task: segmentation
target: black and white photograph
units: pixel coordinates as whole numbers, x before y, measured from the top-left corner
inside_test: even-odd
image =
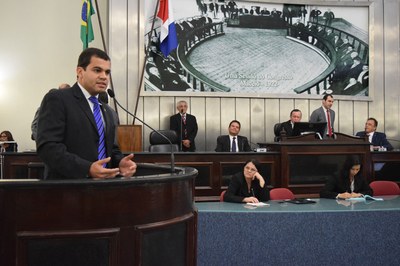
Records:
[[[312,95],[328,94],[358,96],[369,96],[369,18],[368,6],[332,6],[309,4],[286,4],[244,1],[194,0],[175,0],[171,2],[178,46],[165,56],[160,50],[161,22],[157,17],[153,25],[155,3],[147,3],[146,47],[148,51],[145,72],[145,82],[144,91],[149,92],[165,92],[232,93],[239,95],[289,94]]]

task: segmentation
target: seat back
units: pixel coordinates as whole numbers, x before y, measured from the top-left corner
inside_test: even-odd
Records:
[[[172,130],[160,130],[156,131],[152,131],[150,134],[149,139],[151,145],[168,144],[170,143],[162,136],[163,135],[168,138],[171,142],[173,144],[177,144],[178,140],[178,137],[176,131]],[[162,135],[158,134],[161,133]]]
[[[276,142],[280,141],[279,140],[280,135],[281,123],[276,123],[274,126],[274,136],[275,134],[274,141]]]
[[[152,152],[171,152],[171,148],[173,152],[175,152],[179,151],[179,146],[176,144],[159,144],[157,145],[150,145],[149,147],[149,151]]]
[[[373,195],[375,196],[392,195],[400,195],[400,189],[397,183],[392,181],[374,181],[370,183],[370,186],[373,191]]]
[[[223,202],[224,200],[224,196],[226,192],[226,190],[225,190],[221,192],[220,197],[220,202]]]
[[[270,199],[273,200],[284,200],[288,199],[291,200],[295,198],[295,197],[291,190],[290,190],[286,188],[272,188],[270,192]]]

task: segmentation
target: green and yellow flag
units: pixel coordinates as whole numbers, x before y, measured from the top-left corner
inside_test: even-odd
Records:
[[[84,49],[88,48],[88,44],[92,41],[94,40],[94,36],[92,24],[91,20],[91,16],[96,13],[95,12],[91,2],[91,0],[83,0],[82,2],[81,23],[81,38],[83,45],[83,49]]]

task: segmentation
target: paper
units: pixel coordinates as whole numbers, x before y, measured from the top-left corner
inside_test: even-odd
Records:
[[[367,195],[362,195],[361,197],[351,198],[346,199],[346,200],[353,201],[363,201],[368,200],[383,201],[383,198],[378,198]]]
[[[269,204],[267,203],[261,202],[257,202],[259,203],[247,203],[247,205],[255,206],[258,207],[265,206],[269,206]]]

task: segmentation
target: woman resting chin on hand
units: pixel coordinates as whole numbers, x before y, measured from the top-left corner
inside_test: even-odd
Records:
[[[224,201],[230,202],[245,203],[256,203],[269,200],[269,190],[268,190],[264,179],[258,171],[260,167],[260,163],[255,159],[251,159],[246,162],[243,168],[243,171],[233,175],[228,188],[224,196]]]

